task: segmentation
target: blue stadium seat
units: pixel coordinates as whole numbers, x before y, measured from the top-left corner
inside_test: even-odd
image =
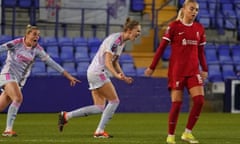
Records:
[[[217,54],[217,50],[215,49],[205,49],[205,53],[207,62],[209,64],[219,64],[219,62]]]
[[[222,82],[223,80],[222,73],[221,72],[221,68],[219,64],[209,64],[208,67],[208,80],[211,82]]]
[[[78,62],[77,65],[77,74],[80,76],[86,76],[87,74],[87,70],[90,63],[88,62]]]
[[[216,49],[216,45],[212,43],[208,43],[203,47],[206,49]]]
[[[232,59],[234,64],[240,64],[240,46],[232,46]]]
[[[50,76],[58,76],[63,75],[57,71],[49,66],[46,67],[47,75]]]
[[[136,76],[137,75],[135,67],[133,63],[123,63],[121,66],[122,69],[125,74],[125,75],[130,76]]]
[[[164,61],[168,61],[170,57],[171,51],[171,47],[172,46],[168,45],[163,54],[162,59]]]
[[[211,21],[212,17],[208,9],[206,8],[201,8],[200,6],[200,10],[198,14],[197,19],[205,28],[210,28],[211,26]]]
[[[96,52],[100,46],[102,42],[101,39],[94,37],[90,38],[88,40],[88,45],[90,52]]]
[[[33,6],[33,2],[35,1],[29,0],[18,0],[18,6],[21,8],[31,8]]]
[[[2,7],[6,7],[10,8],[17,7],[17,0],[2,0]]]
[[[58,46],[58,41],[55,37],[47,36],[49,37],[45,37],[44,40],[44,45],[47,46]]]
[[[232,58],[230,54],[230,48],[226,49],[228,48],[220,48],[222,49],[218,49],[219,58],[219,62],[222,64],[233,64],[233,62]]]
[[[99,47],[100,46],[93,46],[89,47],[90,54],[91,53],[96,53],[98,51]]]
[[[88,53],[84,52],[75,52],[74,56],[75,54],[75,61],[78,62],[90,62],[91,59],[90,58]]]
[[[73,43],[75,47],[80,46],[88,46],[88,40],[86,38],[82,37],[74,37],[73,39]]]
[[[134,63],[133,57],[129,54],[128,53],[124,53],[120,55],[122,56],[119,57],[119,62],[122,63]]]
[[[240,63],[238,63],[233,66],[236,68],[234,68],[238,74],[240,71]]]
[[[35,62],[32,68],[31,73],[32,76],[46,76],[47,75],[46,71],[46,67],[44,62],[40,61],[35,61]]]
[[[136,12],[142,12],[145,8],[145,1],[143,0],[131,0],[130,3],[130,7],[131,11]]]
[[[59,47],[66,46],[74,46],[73,43],[72,39],[69,37],[60,37],[58,40]]]
[[[234,69],[234,65],[230,64],[223,64],[221,65],[222,69],[222,73],[223,79],[224,80],[231,78],[237,78],[237,77],[236,73]]]
[[[12,40],[12,37],[9,35],[0,35],[0,44],[2,44]]]
[[[92,38],[88,38],[88,45],[89,47],[94,46],[100,46],[102,42],[102,40],[96,37],[90,37]]]
[[[62,61],[67,62],[65,61],[71,62],[75,60],[74,57],[74,47],[70,46],[64,46],[60,47],[60,49],[61,53],[60,51],[60,57]]]
[[[88,53],[89,51],[88,47],[86,46],[79,46],[75,47],[75,52],[79,52]]]
[[[229,11],[226,11],[225,10],[224,15],[225,13],[224,18],[225,21],[224,28],[232,30],[234,30],[238,27],[237,22],[237,18],[236,14],[234,10],[227,10]]]
[[[225,43],[221,44],[220,44],[216,47],[219,51],[219,49],[229,49],[227,50],[231,49],[230,45]]]
[[[144,75],[145,77],[144,72],[146,68],[141,68],[143,67],[139,68],[136,68],[136,75],[139,77],[144,77]]]
[[[63,62],[62,64],[63,68],[71,74],[75,76],[77,75],[76,66],[75,67],[75,62]]]
[[[60,52],[58,46],[48,46],[44,49],[46,49],[46,51],[52,58],[58,62],[61,62],[60,55],[59,56]]]

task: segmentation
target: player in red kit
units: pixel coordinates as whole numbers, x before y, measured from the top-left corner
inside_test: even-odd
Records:
[[[169,42],[171,46],[171,54],[169,62],[168,77],[168,87],[171,92],[171,108],[169,113],[168,128],[168,134],[166,142],[169,144],[175,144],[175,131],[183,99],[183,92],[185,87],[187,88],[193,102],[193,105],[190,112],[186,127],[181,137],[181,139],[190,143],[199,143],[192,134],[192,130],[198,119],[200,115],[202,107],[204,103],[204,91],[203,84],[208,75],[208,70],[204,52],[204,46],[206,42],[204,27],[199,23],[194,21],[198,13],[199,7],[198,3],[194,0],[185,0],[183,6],[179,12],[179,18],[171,23],[167,29],[157,50],[150,67],[145,70],[145,75],[150,77],[153,73],[159,60],[168,44]],[[201,66],[201,69],[198,67]]]

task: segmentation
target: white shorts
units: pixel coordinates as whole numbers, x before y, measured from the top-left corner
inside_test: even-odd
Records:
[[[106,72],[103,72],[99,74],[88,72],[87,75],[87,77],[89,85],[89,90],[91,90],[99,88],[105,84],[105,83],[110,82],[112,81],[110,79]]]
[[[13,75],[9,73],[5,73],[7,74],[0,74],[0,87],[4,86],[6,83],[15,81],[16,82],[18,83],[17,78]]]

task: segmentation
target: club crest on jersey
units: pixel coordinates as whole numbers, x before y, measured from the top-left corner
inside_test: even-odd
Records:
[[[113,52],[116,52],[118,45],[114,43],[111,48],[112,53]]]

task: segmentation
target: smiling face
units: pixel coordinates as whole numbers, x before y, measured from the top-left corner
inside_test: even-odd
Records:
[[[184,15],[183,19],[184,19],[189,22],[193,22],[195,19],[198,13],[199,9],[199,7],[198,3],[194,2],[189,2],[185,4],[183,8]]]
[[[26,39],[25,42],[27,46],[34,47],[38,44],[38,41],[40,37],[40,31],[39,30],[34,28],[35,29],[32,29],[29,31],[28,32],[25,36]]]

